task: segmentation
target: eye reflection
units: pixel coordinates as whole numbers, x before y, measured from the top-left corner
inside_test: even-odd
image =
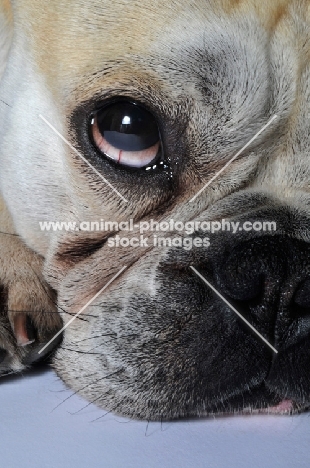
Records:
[[[129,125],[131,124],[131,120],[129,116],[125,116],[122,121],[122,124],[125,125]]]

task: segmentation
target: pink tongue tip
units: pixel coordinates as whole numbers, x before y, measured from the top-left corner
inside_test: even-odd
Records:
[[[283,399],[281,402],[274,406],[268,406],[270,407],[252,409],[247,407],[244,411],[245,413],[256,414],[261,414],[280,415],[289,414],[293,413],[295,408],[294,406],[294,402],[291,400],[287,399]]]
[[[278,405],[271,407],[266,408],[264,411],[265,412],[273,414],[282,414],[287,413],[292,411],[294,406],[292,400],[284,399]]]

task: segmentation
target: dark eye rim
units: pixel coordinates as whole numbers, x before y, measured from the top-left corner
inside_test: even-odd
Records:
[[[149,173],[156,172],[161,172],[169,169],[169,163],[165,155],[165,149],[162,134],[163,136],[163,131],[161,123],[156,112],[145,104],[135,99],[131,99],[125,96],[117,96],[106,100],[97,102],[94,107],[95,107],[88,115],[86,120],[87,122],[87,132],[89,140],[97,155],[98,155],[114,168],[127,171],[133,173],[141,173],[145,172]],[[156,123],[158,130],[160,146],[159,152],[153,160],[145,166],[139,168],[120,164],[107,156],[99,149],[94,140],[91,129],[92,129],[92,121],[99,111],[113,104],[119,103],[120,102],[124,102],[139,106],[144,110],[150,113],[153,117]]]

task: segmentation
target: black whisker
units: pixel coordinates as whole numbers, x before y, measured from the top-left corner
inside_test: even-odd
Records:
[[[71,315],[76,315],[68,312],[67,312],[59,306],[59,304],[51,296],[45,285],[41,280],[41,279],[30,265],[29,265],[34,274],[37,278],[42,288],[45,292],[48,297],[54,305],[64,313],[73,316]],[[77,316],[76,318],[77,318],[85,322],[87,320],[82,318],[82,317]]]
[[[12,236],[17,237],[19,237],[19,235],[15,233],[10,233],[2,231],[0,231],[0,234]]]
[[[102,415],[95,419],[91,421],[92,423],[97,421],[103,418],[107,415],[113,412],[115,412],[115,410],[119,407],[121,403],[120,403],[116,405],[110,410],[106,412]]]
[[[77,320],[78,319],[85,322],[88,322],[88,320],[78,315],[76,316],[76,313],[70,312],[68,312],[64,310],[60,307],[58,306],[61,311],[66,314],[72,317],[75,317],[75,315]]]
[[[11,107],[14,107],[8,104],[8,103],[1,99],[0,100],[0,101],[9,107],[13,108]]]
[[[104,334],[93,336],[77,341],[71,342],[72,345],[78,344],[85,341],[89,341],[88,340],[100,338],[106,336],[112,336],[117,337],[117,334],[115,333],[107,333],[109,334]]]
[[[113,412],[111,411],[114,411],[114,408],[110,410],[106,412],[106,413],[99,417],[91,421],[92,423],[97,421],[103,418],[107,415]]]
[[[7,309],[8,312],[17,313],[24,313],[26,314],[31,313],[32,315],[37,314],[55,314],[59,315],[59,312],[57,311],[50,311],[42,310],[38,311],[32,310],[21,310]]]
[[[73,413],[69,412],[69,414],[74,415],[76,415],[88,407],[93,404],[99,399],[103,396],[101,394],[100,396],[94,399],[87,404],[77,411]]]
[[[81,391],[89,386],[91,384],[87,384],[86,386],[82,388],[77,391],[75,391],[72,393],[60,403],[55,407],[53,409],[51,412],[53,412],[60,406],[75,395],[77,395],[79,391]],[[86,377],[92,377],[90,376],[95,375],[98,373],[94,373],[94,374],[89,375]]]
[[[109,374],[89,383],[83,387],[76,391],[75,391],[68,397],[56,406],[52,411],[52,412],[54,411],[60,406],[68,400],[73,396],[78,394],[80,392],[88,387],[89,387],[89,385],[95,384],[100,381],[110,377],[124,371],[124,370],[125,369],[121,368],[116,371]],[[94,375],[96,374],[92,374],[89,376]],[[88,375],[87,377],[89,377]]]
[[[62,346],[61,349],[64,350],[72,352],[76,352],[77,353],[87,355],[85,354],[101,355],[103,354],[101,353],[95,353],[88,351],[77,350],[68,348],[66,348]],[[96,348],[91,348],[93,349],[97,348],[95,347]],[[96,346],[99,347],[99,346],[100,345]]]

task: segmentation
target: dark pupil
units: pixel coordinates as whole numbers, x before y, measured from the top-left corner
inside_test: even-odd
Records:
[[[157,143],[159,139],[158,127],[154,118],[149,112],[135,104],[126,102],[119,102],[110,105],[98,111],[96,116],[98,129],[107,142],[118,149],[128,151],[140,151],[149,148]]]

